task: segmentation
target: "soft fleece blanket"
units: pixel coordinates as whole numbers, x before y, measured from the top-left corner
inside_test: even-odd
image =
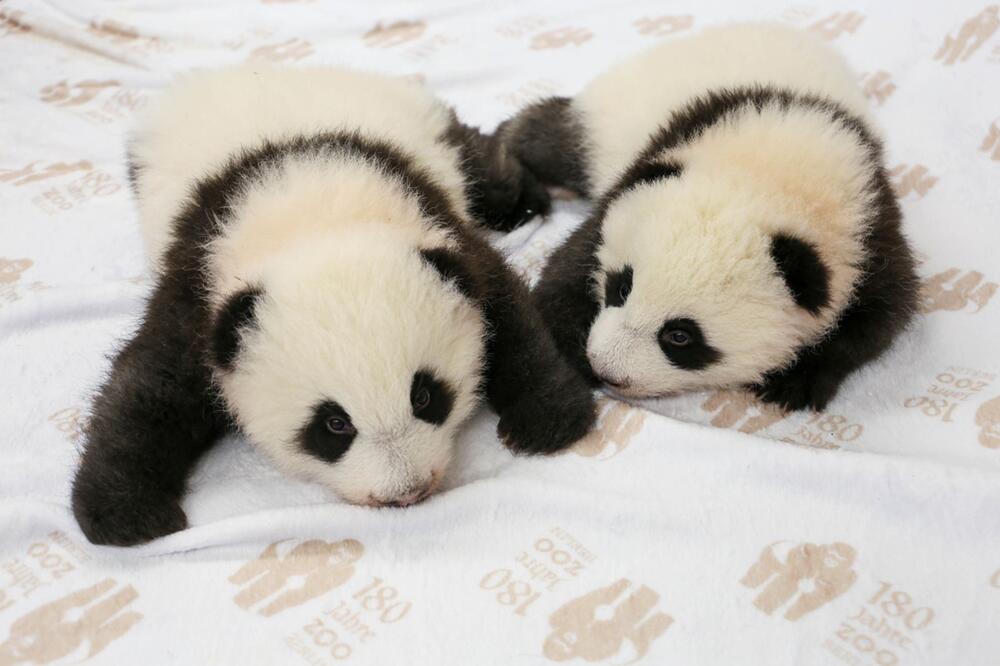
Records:
[[[550,663],[996,665],[1000,651],[1000,373],[1000,5],[983,0],[938,3],[788,2],[518,1],[464,6],[450,1],[347,4],[330,0],[5,0],[0,6],[0,664],[545,664]],[[854,377],[824,414],[782,414],[734,391],[694,394],[643,405],[605,401],[598,430],[571,451],[549,459],[514,458],[494,436],[495,416],[484,409],[468,426],[444,493],[410,510],[375,510],[344,505],[318,487],[282,477],[243,440],[222,441],[197,470],[185,506],[193,527],[138,549],[95,548],[84,541],[68,510],[68,487],[79,455],[81,421],[117,342],[132,330],[149,284],[124,168],[123,139],[132,118],[178,71],[249,60],[349,64],[417,78],[487,129],[538,95],[575,93],[602,66],[647,46],[725,20],[771,18],[817,32],[847,53],[884,129],[892,173],[924,276],[923,316],[887,358]],[[528,279],[535,277],[547,253],[587,212],[583,202],[563,202],[552,215],[497,241]]]

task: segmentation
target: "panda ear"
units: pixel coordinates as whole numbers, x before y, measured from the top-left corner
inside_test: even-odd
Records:
[[[797,305],[814,315],[829,302],[829,272],[813,245],[789,235],[780,233],[771,236],[770,251],[771,257]]]
[[[421,257],[428,265],[436,270],[444,281],[453,282],[460,292],[468,298],[475,299],[475,283],[461,256],[445,247],[420,250]]]
[[[240,350],[240,341],[242,329],[256,325],[256,307],[263,294],[261,287],[248,287],[229,296],[215,317],[212,333],[211,345],[212,357],[217,366],[225,370],[231,370],[234,362]]]

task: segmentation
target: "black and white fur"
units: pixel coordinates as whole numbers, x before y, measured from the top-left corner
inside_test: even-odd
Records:
[[[456,431],[484,395],[500,416],[498,431],[508,447],[523,452],[554,452],[586,434],[595,411],[590,389],[559,353],[522,284],[493,249],[473,231],[472,220],[481,217],[497,229],[511,226],[527,216],[521,177],[486,138],[459,123],[453,112],[415,84],[375,75],[330,68],[294,69],[248,67],[193,74],[164,95],[131,144],[132,174],[156,284],[136,334],[122,347],[96,400],[86,430],[86,447],[73,489],[73,510],[86,536],[94,543],[124,545],[140,543],[186,527],[180,501],[192,466],[222,433],[237,428],[288,472],[321,481],[351,503],[403,506],[423,499],[435,489],[451,457]]]
[[[497,130],[510,151],[544,183],[566,187],[597,200],[593,214],[552,254],[533,295],[560,348],[582,372],[630,397],[657,397],[681,390],[750,385],[763,399],[792,409],[825,407],[849,373],[879,356],[911,320],[917,291],[913,257],[901,229],[901,216],[883,165],[882,147],[869,121],[867,104],[843,58],[816,37],[781,26],[746,24],[709,29],[700,35],[666,43],[611,68],[572,99],[551,98],[530,106]]]

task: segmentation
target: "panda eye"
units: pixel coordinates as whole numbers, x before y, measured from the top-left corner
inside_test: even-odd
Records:
[[[691,342],[691,336],[685,331],[678,329],[669,330],[666,336],[667,341],[671,344],[678,347],[687,347]]]
[[[623,306],[631,292],[633,281],[633,271],[631,267],[627,265],[620,271],[610,271],[607,273],[605,290],[605,301],[607,307],[619,307]]]
[[[339,416],[331,416],[325,420],[326,429],[332,434],[340,436],[356,434],[356,430],[349,419]]]
[[[436,377],[432,371],[424,369],[414,374],[411,385],[410,398],[414,418],[436,426],[441,425],[447,420],[455,400],[456,394],[452,388],[443,380]]]
[[[425,387],[418,388],[413,397],[412,404],[415,412],[423,411],[431,402],[431,395],[429,390]]]

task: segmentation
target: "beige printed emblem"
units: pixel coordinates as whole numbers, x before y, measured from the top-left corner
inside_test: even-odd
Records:
[[[845,33],[854,34],[865,20],[865,15],[852,11],[847,12],[835,12],[819,20],[810,26],[809,29],[824,38],[832,41]]]
[[[72,654],[87,642],[86,659],[94,656],[125,634],[143,617],[141,613],[126,609],[139,595],[132,585],[119,586],[114,579],[108,578],[89,587],[79,590],[29,611],[11,624],[9,637],[0,646],[0,666],[12,666],[19,663],[47,664]]]
[[[7,182],[16,187],[51,178],[64,176],[77,171],[89,171],[93,169],[92,163],[86,160],[81,160],[73,163],[57,162],[52,163],[40,170],[35,169],[42,162],[34,161],[20,169],[0,169],[0,182]]]
[[[930,175],[928,168],[923,165],[918,164],[911,166],[907,164],[899,164],[889,171],[890,180],[897,198],[901,199],[915,193],[916,198],[923,198],[938,181],[938,177]]]
[[[646,585],[634,586],[628,579],[622,578],[608,586],[599,588],[569,601],[551,615],[549,621],[552,630],[543,643],[543,655],[550,660],[561,662],[579,657],[588,662],[596,662],[616,656],[627,640],[631,645],[635,654],[629,663],[637,661],[647,654],[653,642],[665,633],[674,621],[670,615],[654,610],[661,596]]]
[[[363,40],[368,47],[389,48],[420,38],[426,30],[427,26],[424,21],[415,21],[399,20],[385,25],[380,21],[363,35]]]
[[[947,66],[953,65],[960,61],[965,62],[995,33],[1000,24],[1000,5],[990,5],[983,9],[980,13],[964,22],[957,32],[946,36],[943,42],[934,56],[934,60],[938,60]]]
[[[837,542],[826,546],[807,543],[776,542],[764,548],[757,561],[748,570],[739,582],[746,587],[760,590],[753,603],[762,612],[771,615],[782,607],[787,608],[783,616],[790,621],[796,621],[847,591],[858,578],[852,567],[856,557],[856,550],[848,544]]]
[[[24,10],[12,10],[0,9],[0,37],[14,34],[30,32],[31,28],[23,22]]]
[[[879,70],[874,72],[864,74],[861,78],[862,92],[864,96],[876,106],[881,106],[894,93],[897,88],[896,84],[892,80],[890,72]]]
[[[925,279],[921,286],[921,312],[927,314],[939,311],[963,311],[971,304],[975,306],[971,314],[978,313],[988,304],[998,289],[997,283],[984,280],[984,274],[974,270],[963,273],[960,268],[951,268]]]
[[[747,392],[732,390],[721,390],[711,393],[701,405],[701,409],[712,414],[711,425],[719,428],[736,429],[740,432],[751,434],[758,432],[782,420],[786,415],[780,408],[760,401]]]
[[[47,287],[41,283],[36,281],[25,285],[21,281],[23,274],[33,265],[33,261],[27,258],[9,259],[0,257],[0,303],[11,303],[21,298],[20,289],[39,290]]]
[[[991,124],[991,125],[980,147],[980,151],[988,153],[991,160],[1000,161],[1000,117]]]
[[[573,452],[583,457],[599,457],[604,460],[613,457],[625,449],[642,427],[646,418],[646,412],[618,401],[601,399],[598,402],[599,415],[597,423],[593,430],[572,448]],[[606,455],[601,455],[607,452],[611,452]]]
[[[255,605],[268,601],[259,611],[261,615],[268,617],[321,596],[348,581],[354,573],[354,563],[362,556],[364,549],[361,543],[352,538],[336,542],[310,540],[301,542],[282,556],[278,551],[279,542],[273,543],[263,550],[258,558],[243,565],[228,581],[243,587],[234,597],[234,602],[242,608],[249,610]]]
[[[92,80],[88,79],[73,83],[66,80],[62,80],[54,84],[44,86],[40,91],[40,98],[45,102],[60,106],[80,106],[92,100],[104,91],[116,88],[122,84],[116,80]]]
[[[983,403],[977,410],[975,416],[975,425],[981,429],[978,435],[978,442],[984,447],[993,449],[1000,448],[1000,395]]]
[[[61,431],[72,442],[77,443],[82,437],[83,422],[82,415],[82,410],[78,407],[69,407],[58,411],[48,417],[48,421],[54,423],[59,431]]]
[[[311,43],[303,39],[297,38],[291,38],[282,42],[267,44],[254,48],[249,55],[249,60],[264,60],[274,62],[295,62],[312,55],[315,51]]]
[[[571,45],[578,46],[583,44],[593,38],[593,33],[586,28],[574,27],[562,27],[537,34],[530,40],[529,48],[535,50],[562,48]]]
[[[655,36],[665,36],[691,28],[694,22],[694,17],[691,15],[678,15],[674,16],[643,17],[633,21],[632,25],[636,27],[640,35]]]

